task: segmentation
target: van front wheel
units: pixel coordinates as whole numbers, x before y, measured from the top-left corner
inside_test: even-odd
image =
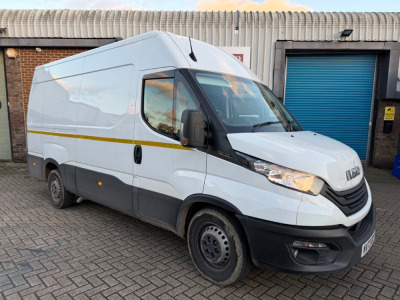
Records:
[[[65,208],[70,206],[74,204],[75,199],[75,195],[65,190],[61,176],[58,170],[54,170],[49,173],[48,180],[47,179],[48,185],[48,189],[50,194],[50,198],[53,205],[57,208]]]
[[[191,220],[189,225],[187,238],[189,251],[193,261],[200,273],[208,279],[213,282],[220,285],[229,285],[239,280],[245,276],[250,269],[250,265],[249,253],[244,233],[238,221],[231,215],[223,210],[208,208],[196,213]]]

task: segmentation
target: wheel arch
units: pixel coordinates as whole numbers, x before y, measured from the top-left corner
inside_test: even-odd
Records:
[[[240,210],[236,206],[229,202],[223,199],[211,195],[197,194],[188,197],[184,200],[179,209],[176,227],[177,235],[183,238],[186,236],[187,228],[191,218],[199,211],[204,208],[209,207],[216,207],[224,210],[229,212],[233,214],[242,214]]]
[[[58,169],[60,172],[60,168],[59,164],[53,159],[49,158],[44,161],[44,171],[43,169],[44,179],[47,181],[49,175],[52,170]]]

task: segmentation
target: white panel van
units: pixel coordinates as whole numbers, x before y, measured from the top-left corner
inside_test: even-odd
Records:
[[[27,118],[28,160],[30,173],[47,181],[51,200],[56,209],[74,205],[78,196],[88,199],[169,230],[186,239],[194,264],[206,278],[220,285],[230,284],[245,276],[251,265],[298,273],[332,272],[351,267],[365,255],[372,245],[375,237],[375,209],[360,160],[355,151],[340,142],[313,132],[304,131],[283,105],[257,77],[234,57],[208,44],[169,33],[154,31],[44,65],[36,68],[32,84]]]

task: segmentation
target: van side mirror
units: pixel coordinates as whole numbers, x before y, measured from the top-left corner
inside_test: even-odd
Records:
[[[182,146],[192,148],[200,148],[204,146],[204,132],[205,134],[204,126],[205,128],[203,119],[202,114],[199,110],[188,109],[183,111],[181,119],[180,138],[180,142]]]

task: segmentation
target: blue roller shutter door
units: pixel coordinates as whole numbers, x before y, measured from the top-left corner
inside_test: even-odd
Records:
[[[287,57],[287,68],[285,98],[285,104],[304,129],[314,131],[338,140],[353,148],[359,154],[361,161],[366,159],[369,128],[376,56],[372,54],[338,54],[334,55],[291,55]]]

